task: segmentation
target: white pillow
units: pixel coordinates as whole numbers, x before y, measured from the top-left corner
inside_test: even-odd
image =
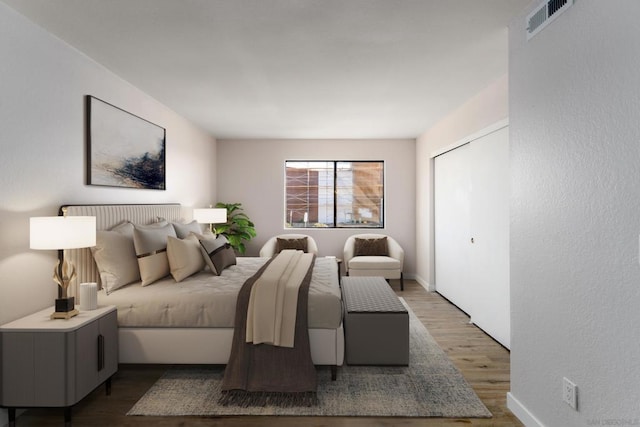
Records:
[[[170,236],[167,237],[167,255],[171,274],[176,281],[179,282],[188,277],[202,270],[205,266],[205,262],[201,254],[199,240],[194,234],[190,234],[186,238],[181,239]]]
[[[134,226],[133,238],[140,274],[142,281],[142,286],[146,286],[170,274],[170,270],[166,251],[168,236],[176,237],[175,231],[172,225],[167,223],[163,226]]]
[[[115,227],[108,231],[103,230],[97,231],[96,238],[96,246],[91,248],[92,253],[97,266],[102,287],[108,295],[115,290],[130,283],[135,282],[140,280],[140,273],[136,256],[133,239],[133,224],[126,222]]]

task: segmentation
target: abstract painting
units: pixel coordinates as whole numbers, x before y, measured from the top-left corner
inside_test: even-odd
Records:
[[[166,190],[165,161],[166,129],[92,96],[87,96],[87,177],[89,185]]]

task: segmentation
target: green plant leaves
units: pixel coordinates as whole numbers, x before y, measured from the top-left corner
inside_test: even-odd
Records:
[[[240,254],[244,254],[246,250],[244,243],[257,236],[254,224],[242,210],[242,203],[224,203],[220,202],[216,204],[216,208],[225,208],[227,211],[227,223],[223,224],[217,224],[215,228],[218,233],[227,237],[231,246]]]

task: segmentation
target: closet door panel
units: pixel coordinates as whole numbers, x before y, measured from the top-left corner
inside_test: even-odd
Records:
[[[434,159],[435,289],[468,314],[472,322],[485,331],[506,347],[510,347],[509,258],[509,152],[508,127],[503,127],[439,156]]]
[[[470,147],[466,145],[434,158],[434,212],[435,234],[435,283],[436,291],[455,304],[461,309],[469,314],[473,303],[472,299],[470,275],[470,187],[471,183],[470,166]]]
[[[508,128],[502,128],[469,144],[470,156],[473,160],[471,169],[472,181],[470,198],[471,202],[471,235],[473,239],[470,254],[471,287],[473,306],[470,313],[472,322],[509,349],[510,343],[509,256],[509,151]]]

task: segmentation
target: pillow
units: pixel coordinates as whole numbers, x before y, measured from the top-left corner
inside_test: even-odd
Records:
[[[225,268],[236,264],[235,252],[229,243],[226,237],[221,234],[216,237],[199,236],[199,240],[201,247],[200,249],[206,263],[210,268],[213,274],[220,275]]]
[[[369,239],[355,238],[354,251],[354,256],[388,256],[388,249],[387,240],[386,236],[381,238],[371,238]]]
[[[279,253],[283,250],[288,249],[300,250],[306,253],[308,250],[308,246],[307,237],[297,238],[282,238],[278,237],[277,240],[275,253]]]
[[[171,274],[176,281],[179,282],[205,268],[205,262],[201,254],[199,240],[194,234],[190,234],[186,238],[182,239],[176,238],[172,236],[167,236],[167,256]]]
[[[203,234],[203,229],[201,225],[197,221],[193,220],[192,222],[188,223],[183,223],[173,222],[172,224],[174,228],[176,235],[179,239],[184,239],[188,237],[192,232],[198,234]]]
[[[140,280],[140,273],[136,256],[133,239],[133,224],[125,222],[109,230],[99,230],[96,234],[96,246],[90,248],[97,266],[102,287],[106,291],[107,295],[119,288],[126,285]]]
[[[171,224],[166,224],[162,226],[134,226],[133,239],[142,281],[142,286],[146,286],[170,274],[170,270],[166,251],[168,236],[176,237],[175,230]]]

